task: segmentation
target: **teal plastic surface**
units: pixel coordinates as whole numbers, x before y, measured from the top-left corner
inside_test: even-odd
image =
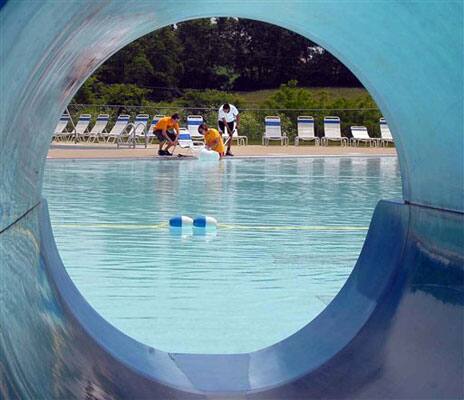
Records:
[[[268,399],[335,398],[462,398],[463,355],[463,158],[464,146],[463,121],[464,61],[462,1],[265,1],[261,0],[51,1],[9,1],[0,5],[0,270],[1,281],[0,394],[5,398],[77,398],[105,396],[111,398],[205,398],[240,397]],[[140,36],[166,25],[190,19],[213,16],[235,16],[270,22],[302,34],[329,50],[351,69],[371,93],[388,121],[398,150],[403,180],[403,195],[406,205],[379,204],[362,254],[353,275],[331,305],[319,317],[293,336],[258,353],[222,356],[168,354],[140,345],[108,325],[86,304],[67,277],[53,243],[45,204],[40,204],[43,169],[52,134],[61,113],[86,78],[111,55]]]

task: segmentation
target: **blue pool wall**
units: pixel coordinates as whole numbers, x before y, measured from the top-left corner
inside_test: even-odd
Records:
[[[464,218],[462,214],[385,201],[378,204],[361,254],[352,274],[338,295],[318,317],[301,330],[283,341],[256,352],[232,355],[209,355],[166,353],[137,342],[117,330],[100,317],[82,297],[67,274],[54,243],[45,199],[23,218],[3,233],[0,250],[5,256],[1,273],[8,278],[8,287],[3,288],[2,326],[8,327],[1,335],[0,355],[4,398],[32,399],[41,398],[81,398],[98,392],[120,399],[248,398],[253,399],[351,398],[462,398],[464,319],[462,233]],[[431,232],[440,239],[430,242]]]
[[[1,398],[81,398],[90,394],[122,398],[219,398],[225,396],[269,399],[330,398],[463,398],[463,281],[464,249],[463,130],[463,4],[459,1],[400,2],[318,1],[159,1],[147,2],[134,1],[0,2],[0,232],[1,314],[0,350]],[[185,20],[211,16],[239,16],[273,23],[304,35],[331,51],[357,75],[380,107],[392,130],[398,153],[403,181],[403,203],[382,202],[378,204],[364,247],[354,272],[341,292],[318,318],[284,341],[254,353],[235,355],[194,355],[165,353],[133,341],[103,321],[78,293],[66,273],[54,245],[46,205],[41,196],[43,169],[53,130],[63,110],[85,79],[108,57],[137,38],[160,27]]]
[[[223,15],[246,17],[277,24],[304,35],[328,49],[352,70],[371,93],[389,123],[399,153],[405,202],[452,210],[462,211],[464,206],[462,157],[464,149],[463,120],[463,6],[461,1],[394,2],[388,1],[379,2],[337,1],[330,2],[304,1],[271,2],[258,0],[239,1],[161,1],[151,2],[129,1],[70,1],[66,2],[42,1],[33,2],[9,1],[1,9],[2,42],[1,53],[2,78],[1,82],[2,110],[0,121],[2,144],[2,164],[9,166],[0,170],[0,229],[7,226],[40,201],[43,167],[52,133],[63,110],[83,82],[104,60],[135,39],[165,25],[192,18]]]

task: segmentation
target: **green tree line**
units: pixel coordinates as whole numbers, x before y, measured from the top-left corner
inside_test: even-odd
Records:
[[[350,71],[328,52],[309,40],[295,33],[270,24],[245,19],[229,18],[217,18],[189,21],[155,31],[131,43],[105,62],[83,85],[73,100],[72,104],[86,104],[91,106],[70,108],[73,116],[86,112],[95,116],[101,112],[109,112],[113,120],[119,113],[128,113],[133,117],[139,113],[147,113],[151,116],[180,112],[184,118],[189,114],[201,114],[212,126],[216,125],[218,107],[225,102],[235,104],[241,112],[241,130],[254,142],[259,142],[263,132],[265,115],[280,115],[284,129],[291,139],[296,135],[296,122],[298,114],[312,115],[316,121],[316,134],[323,135],[322,123],[324,115],[338,115],[341,119],[343,133],[349,137],[351,125],[366,125],[373,136],[379,136],[378,120],[381,116],[376,104]],[[103,105],[121,105],[124,107],[110,108]],[[354,88],[344,90],[339,87]]]
[[[359,82],[347,68],[328,52],[309,40],[295,33],[274,25],[252,20],[233,18],[216,18],[214,19],[200,19],[181,23],[155,31],[135,41],[121,50],[103,64],[91,77],[78,92],[74,99],[74,103],[97,104],[140,104],[144,101],[170,101],[186,94],[184,89],[212,89],[224,91],[246,91],[275,88],[291,80],[297,80],[302,87],[352,87],[361,86]]]
[[[205,120],[212,126],[216,126],[218,106],[227,101],[237,106],[241,114],[240,132],[249,137],[250,143],[260,143],[264,130],[264,118],[268,115],[280,115],[283,129],[292,141],[297,132],[297,117],[301,115],[309,115],[315,117],[315,129],[318,136],[323,136],[323,116],[334,115],[340,117],[343,135],[350,137],[350,127],[354,125],[363,125],[367,127],[371,136],[380,137],[379,118],[382,116],[375,103],[367,91],[360,88],[347,88],[343,89],[329,88],[300,88],[293,79],[276,90],[247,93],[237,93],[208,89],[200,91],[193,90],[187,91],[184,95],[169,102],[157,102],[145,101],[136,104],[123,106],[93,105],[71,105],[69,108],[74,121],[80,114],[89,113],[95,118],[99,113],[109,113],[113,122],[120,113],[130,114],[133,119],[137,114],[147,113],[151,116],[158,115],[169,115],[178,111],[181,115],[181,125],[186,125],[186,117],[190,114],[202,115]],[[260,103],[250,108],[250,95],[256,101],[260,95]]]

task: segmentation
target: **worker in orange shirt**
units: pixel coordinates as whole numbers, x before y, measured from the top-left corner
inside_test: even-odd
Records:
[[[163,156],[170,156],[173,154],[169,152],[170,147],[176,146],[178,137],[180,132],[178,121],[179,123],[180,118],[179,114],[175,113],[170,117],[166,117],[162,118],[158,121],[153,129],[153,132],[159,140],[159,146],[158,155]]]
[[[217,130],[213,128],[209,128],[206,123],[202,123],[198,128],[199,133],[204,136],[205,145],[207,149],[212,150],[217,152],[221,157],[224,156],[224,146],[222,138],[220,134]]]

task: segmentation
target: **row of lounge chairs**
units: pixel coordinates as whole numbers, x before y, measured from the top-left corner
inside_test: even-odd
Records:
[[[373,146],[386,146],[394,141],[386,121],[383,117],[379,119],[381,138],[370,137],[366,126],[351,126],[352,139],[342,136],[340,118],[336,116],[328,116],[324,117],[324,136],[320,138],[315,135],[315,119],[311,116],[299,116],[297,119],[297,133],[294,144],[297,146],[303,141],[312,141],[317,145],[328,145],[331,141],[340,143],[340,145],[345,146],[349,145],[354,146],[359,146],[361,142]],[[265,118],[265,131],[262,140],[262,145],[267,145],[272,140],[280,141],[282,145],[288,145],[288,137],[282,130],[280,117],[276,116],[269,116]]]
[[[110,119],[109,114],[102,114],[98,115],[94,126],[90,129],[91,114],[81,114],[77,122],[70,131],[67,128],[72,120],[68,114],[64,114],[61,118],[55,130],[53,141],[97,142],[102,142],[117,143],[118,147],[127,145],[133,147],[140,143],[144,144],[147,148],[147,144],[154,140],[153,128],[156,124],[165,115],[155,115],[149,124],[149,114],[138,114],[135,118],[133,122],[130,122],[130,116],[126,114],[121,114],[117,117],[116,121],[110,131],[108,127]],[[203,121],[203,117],[196,115],[189,115],[187,118],[187,129],[193,140],[202,141],[204,137],[198,133],[198,127]],[[237,141],[239,145],[248,143],[248,137],[241,135],[240,137],[236,130],[233,135],[233,140]]]
[[[77,123],[71,130],[66,130],[71,120],[69,114],[63,114],[56,128],[53,139],[57,141],[94,142],[102,142],[116,143],[118,147],[123,146],[135,147],[138,143],[146,146],[155,139],[153,128],[163,115],[155,115],[149,124],[149,114],[138,114],[131,123],[130,116],[126,114],[120,114],[112,128],[108,130],[110,118],[108,114],[99,114],[94,125],[90,130],[91,114],[81,114]],[[324,136],[320,138],[315,135],[315,122],[313,116],[299,116],[297,120],[298,133],[294,142],[297,147],[303,141],[313,142],[317,145],[327,145],[331,142],[337,142],[344,146],[348,145],[359,146],[361,142],[371,146],[385,146],[394,141],[384,117],[380,119],[380,126],[381,138],[370,137],[366,126],[351,126],[352,139],[342,136],[340,118],[335,116],[324,117]],[[279,116],[266,116],[265,121],[265,129],[262,139],[262,144],[267,145],[272,141],[280,141],[281,145],[288,145],[288,137],[282,129],[281,120]],[[187,120],[187,128],[183,128],[183,133],[188,132],[193,142],[202,142],[203,138],[197,131],[198,127],[203,121],[203,117],[199,115],[188,115]],[[238,145],[248,145],[248,137],[240,134],[235,130],[231,140],[236,140]],[[228,135],[224,135],[224,139],[228,139]]]
[[[109,114],[99,114],[93,127],[90,129],[91,114],[81,114],[76,125],[72,124],[73,128],[70,130],[66,129],[72,120],[68,114],[64,114],[61,118],[55,130],[53,139],[56,141],[67,141],[71,140],[76,142],[105,142],[121,144],[134,142],[141,139],[145,145],[153,138],[153,133],[148,124],[149,114],[140,114],[136,116],[133,122],[130,122],[130,116],[126,114],[120,114],[117,118],[111,130],[108,129],[110,118]],[[154,116],[151,123],[154,126],[162,116]]]

